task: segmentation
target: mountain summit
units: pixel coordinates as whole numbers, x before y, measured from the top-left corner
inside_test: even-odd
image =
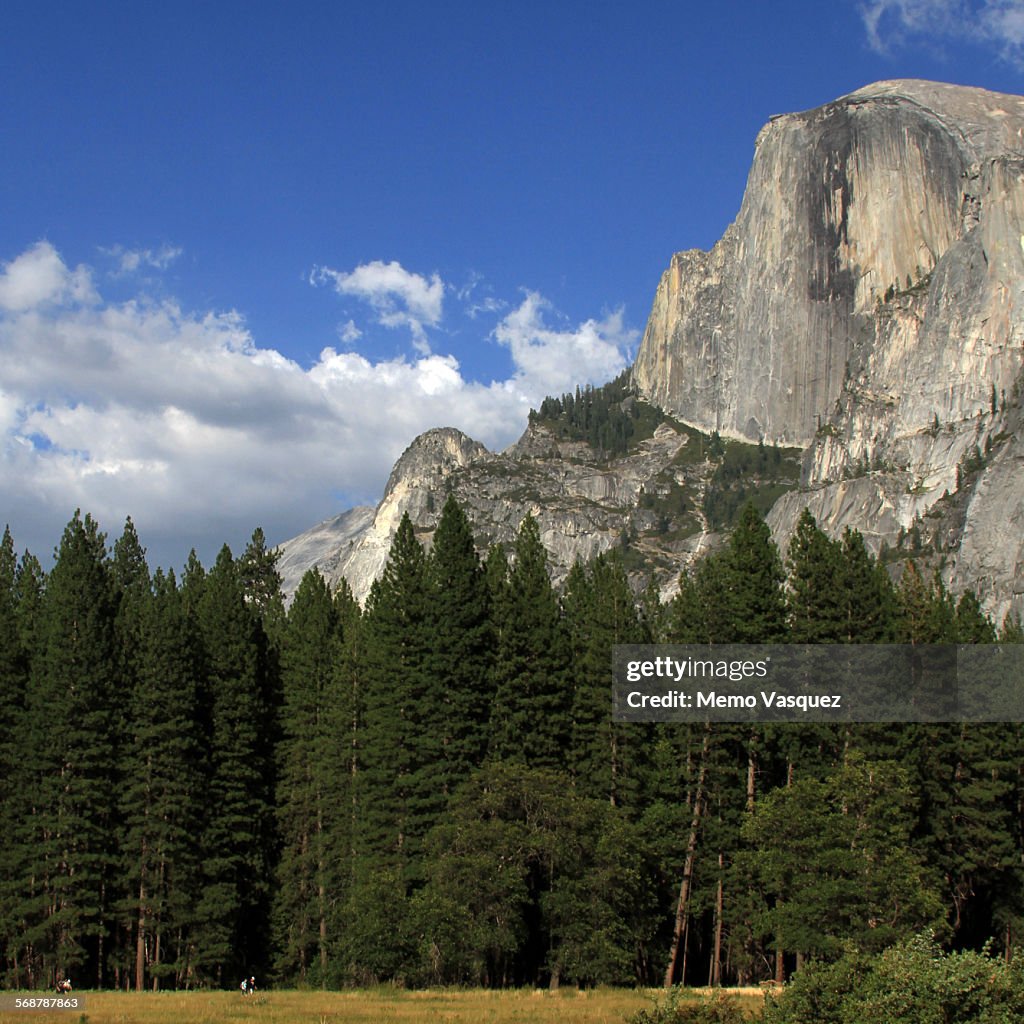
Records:
[[[701,436],[804,450],[799,479],[765,478],[762,458],[759,498],[777,497],[768,519],[783,545],[805,504],[829,533],[857,527],[877,551],[884,542],[935,562],[953,589],[975,588],[995,618],[1024,609],[1024,446],[1021,439],[1024,348],[1024,98],[939,83],[904,80],[876,83],[814,110],[775,117],[760,131],[739,215],[710,252],[692,250],[674,255],[659,285],[630,381],[636,396],[666,414],[663,424],[613,458],[585,437],[567,439],[540,415],[517,445],[497,457],[460,434],[455,460],[437,451],[408,473],[410,453],[433,445],[419,438],[397,465],[369,532],[346,537],[357,594],[380,568],[399,505],[428,533],[442,503],[428,496],[453,487],[471,515],[482,543],[501,539],[524,509],[550,519],[543,534],[556,566],[626,542],[668,575],[673,551],[685,561],[714,543],[717,524],[706,515],[728,458],[705,450]],[[653,527],[645,513],[661,501],[662,513]],[[285,544],[286,559],[303,544]]]

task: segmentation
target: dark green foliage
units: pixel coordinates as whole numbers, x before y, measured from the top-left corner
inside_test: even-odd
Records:
[[[568,674],[568,640],[560,616],[558,602],[547,573],[546,555],[535,519],[528,515],[519,529],[509,581],[503,629],[499,633],[495,669],[495,688],[490,746],[492,757],[523,763],[536,768],[555,768],[561,764],[571,730],[570,721],[572,694]]]
[[[495,641],[487,579],[475,549],[469,520],[452,495],[448,496],[442,511],[427,564],[426,583],[428,588],[430,621],[427,626],[434,638],[428,672],[440,684],[444,715],[442,745],[445,773],[440,785],[448,795],[481,764],[487,748],[492,672]]]
[[[919,935],[870,958],[854,951],[831,965],[812,965],[798,975],[780,998],[766,1000],[763,1024],[858,1024],[865,1021],[892,1024],[1005,1024],[1024,1018],[1024,964],[1018,959],[1008,962],[977,952],[944,953],[932,940]]]
[[[698,585],[705,618],[706,641],[716,643],[770,643],[783,641],[786,636],[786,610],[782,586],[784,578],[780,559],[768,528],[753,504],[747,503],[724,551],[704,560],[698,573]]]
[[[480,771],[454,796],[448,816],[430,836],[429,881],[417,904],[429,958],[422,981],[487,984],[542,983],[554,977],[589,985],[600,979],[622,982],[634,977],[636,951],[651,929],[651,915],[644,884],[645,856],[642,833],[606,802],[588,800],[575,793],[564,775],[515,764],[492,763]]]
[[[338,774],[339,748],[344,748],[345,736],[336,732],[336,708],[348,698],[336,667],[340,652],[340,616],[325,582],[316,570],[307,572],[296,593],[284,626],[281,669],[282,679],[281,738],[277,752],[278,770],[276,808],[281,845],[274,899],[278,971],[302,984],[326,981],[329,935],[329,893],[338,894],[337,855],[328,844],[328,836],[337,841],[336,819],[352,801],[343,784],[352,780],[349,772]]]
[[[381,864],[397,866],[410,882],[419,875],[419,859],[423,838],[441,814],[445,802],[443,744],[445,728],[444,684],[430,673],[435,651],[426,557],[406,514],[396,533],[385,570],[371,590],[363,623],[363,726],[361,744],[359,786],[361,852]]]
[[[264,956],[273,834],[272,795],[272,708],[268,705],[262,657],[266,645],[261,626],[247,602],[231,551],[224,546],[204,583],[196,614],[202,646],[203,689],[200,696],[206,710],[209,766],[202,839],[204,852],[202,895],[196,908],[197,969],[202,977],[219,980],[246,971],[250,963]]]
[[[567,582],[564,605],[570,632],[570,654],[573,681],[572,728],[569,762],[579,793],[607,801],[616,806],[635,803],[648,731],[634,724],[612,722],[608,709],[609,683],[614,644],[640,644],[648,640],[623,569],[616,560],[601,554],[586,568],[576,563]]]
[[[624,725],[609,716],[611,649],[617,642],[989,643],[996,634],[979,601],[907,566],[897,591],[854,531],[830,541],[805,514],[789,549],[788,580],[756,505],[748,504],[726,545],[683,577],[673,602],[631,592],[619,553],[573,568],[559,599],[550,583],[538,523],[525,520],[509,560],[495,547],[481,566],[463,510],[449,497],[426,555],[406,517],[363,614],[344,583],[333,596],[319,574],[308,574],[284,615],[274,555],[258,530],[241,560],[224,548],[208,575],[193,553],[181,578],[150,570],[130,519],[110,556],[95,522],[76,515],[66,530],[49,579],[30,554],[17,563],[9,533],[0,542],[0,941],[6,983],[40,987],[73,970],[76,983],[165,988],[236,983],[242,972],[302,985],[648,983],[663,979],[678,909],[681,925],[674,976],[690,983],[751,984],[775,976],[817,977],[826,990],[812,997],[797,982],[780,1004],[815,1020],[884,1020],[892,999],[868,955],[925,925],[956,948],[992,947],[1012,956],[1024,927],[1023,733],[1017,725]],[[677,999],[658,1020],[732,1021],[735,1006]],[[1014,1019],[997,998],[976,1018],[971,1004],[942,1002],[967,1020]],[[847,991],[853,945],[866,985]],[[999,639],[1020,641],[1020,626],[1007,620]]]
[[[15,580],[17,566],[12,537],[6,528],[0,546],[0,936],[10,937],[18,927],[18,909],[21,879],[18,864],[19,851],[16,835],[24,810],[18,792],[23,782],[19,765],[22,754],[18,737],[23,728],[23,711],[28,670],[28,659],[18,626]],[[5,955],[4,968],[9,963]]]
[[[772,946],[828,960],[838,956],[848,942],[868,951],[882,949],[899,939],[940,922],[942,907],[938,894],[938,879],[929,873],[910,843],[914,823],[912,795],[906,774],[895,764],[851,757],[823,781],[807,775],[762,797],[744,827],[751,846],[746,868],[761,887],[766,901],[760,924],[773,938]]]
[[[278,553],[267,548],[265,536],[262,528],[257,527],[238,562],[238,576],[246,601],[255,612],[272,644],[276,644],[284,624],[285,613],[283,597],[281,591],[281,576],[277,569]]]
[[[746,505],[753,504],[760,514],[765,515],[780,495],[792,489],[799,482],[799,452],[795,449],[781,449],[777,446],[754,445],[732,440],[724,442],[714,433],[708,445],[708,455],[719,462],[706,490],[704,505],[705,516],[713,529],[727,529],[736,525]]]
[[[842,556],[838,545],[829,540],[819,528],[809,510],[804,508],[790,542],[787,559],[787,605],[790,641],[796,643],[829,643],[847,640],[845,598],[846,593],[840,571]]]
[[[615,380],[599,388],[589,386],[558,398],[550,397],[544,399],[538,411],[530,410],[530,422],[543,424],[559,438],[586,441],[596,450],[608,454],[626,454],[632,446],[650,436],[664,417],[656,408],[633,396],[630,383],[630,371],[626,370]]]
[[[125,771],[119,806],[123,828],[126,927],[135,944],[129,973],[135,988],[184,985],[191,967],[191,948],[187,938],[194,904],[199,896],[199,859],[203,852],[197,840],[202,817],[205,764],[200,736],[195,642],[174,577],[157,570],[150,593],[141,600],[138,623],[140,640],[126,725]]]
[[[898,640],[905,643],[949,643],[957,641],[957,633],[954,604],[938,573],[928,583],[923,579],[915,563],[908,562],[901,577],[898,592],[899,626]]]
[[[869,553],[859,532],[847,528],[842,536],[839,572],[839,586],[843,623],[840,640],[852,643],[886,643],[895,641],[897,630],[897,599],[895,589],[880,559],[876,562]]]
[[[23,927],[19,957],[31,985],[74,970],[98,984],[105,978],[111,908],[110,894],[117,858],[115,799],[119,784],[117,712],[126,696],[119,691],[114,629],[116,598],[106,560],[105,541],[94,520],[76,514],[64,532],[40,611],[38,655],[32,666],[19,757],[27,772],[24,793],[28,816],[22,823],[21,870]]]

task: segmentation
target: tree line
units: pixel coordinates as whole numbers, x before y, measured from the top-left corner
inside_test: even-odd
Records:
[[[47,573],[30,553],[17,558],[9,530],[0,544],[0,944],[6,985],[41,988],[71,974],[80,985],[154,989],[230,985],[253,973],[286,985],[439,984],[749,983],[786,976],[808,959],[829,962],[853,947],[871,953],[927,929],[950,947],[1016,948],[1022,915],[1022,735],[1019,725],[639,725],[611,721],[610,648],[620,642],[993,642],[998,634],[972,593],[957,599],[909,566],[896,586],[854,531],[831,541],[805,512],[783,562],[754,506],[747,506],[727,545],[681,578],[678,596],[663,604],[651,590],[638,600],[613,554],[573,568],[560,594],[551,586],[537,522],[527,517],[510,552],[494,547],[481,560],[463,509],[449,496],[428,549],[403,517],[382,574],[361,609],[344,583],[333,593],[317,571],[308,572],[286,610],[273,554],[259,529],[238,558],[225,546],[209,570],[191,553],[182,573],[150,569],[131,520],[111,548],[91,516],[74,515]],[[1020,627],[1007,621],[997,638],[1020,643]]]

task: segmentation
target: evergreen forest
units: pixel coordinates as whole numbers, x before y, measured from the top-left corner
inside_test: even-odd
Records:
[[[0,950],[6,987],[48,987],[69,976],[77,986],[157,989],[231,986],[248,974],[281,986],[436,985],[750,984],[789,977],[810,961],[827,966],[855,949],[869,955],[926,933],[948,950],[990,949],[1009,956],[1024,936],[1024,735],[1019,724],[853,725],[626,724],[611,720],[611,647],[618,642],[744,643],[1021,642],[1018,623],[991,624],[971,592],[957,598],[909,564],[895,584],[855,531],[830,540],[805,511],[784,563],[754,505],[745,505],[727,545],[684,576],[672,602],[633,594],[614,554],[575,566],[561,591],[553,590],[536,522],[526,517],[512,549],[478,554],[464,510],[449,496],[428,550],[405,517],[364,607],[311,570],[287,606],[262,530],[238,556],[225,546],[209,568],[192,553],[180,574],[150,567],[131,520],[112,545],[89,514],[71,518],[47,571],[6,532],[0,545]]]

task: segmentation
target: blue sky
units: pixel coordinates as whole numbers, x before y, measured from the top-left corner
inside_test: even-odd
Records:
[[[771,114],[817,106],[875,80],[914,76],[1024,93],[1024,0],[885,0],[818,2],[467,3],[362,5],[335,3],[28,4],[6,3],[0,78],[0,512],[21,547],[47,556],[75,507],[93,512],[113,537],[131,514],[155,564],[180,566],[192,545],[207,562],[225,540],[238,551],[257,524],[277,543],[347,506],[377,500],[393,461],[420,430],[454,424],[495,449],[514,441],[542,395],[613,377],[634,355],[660,273],[675,250],[712,246],[738,210],[757,132]]]

